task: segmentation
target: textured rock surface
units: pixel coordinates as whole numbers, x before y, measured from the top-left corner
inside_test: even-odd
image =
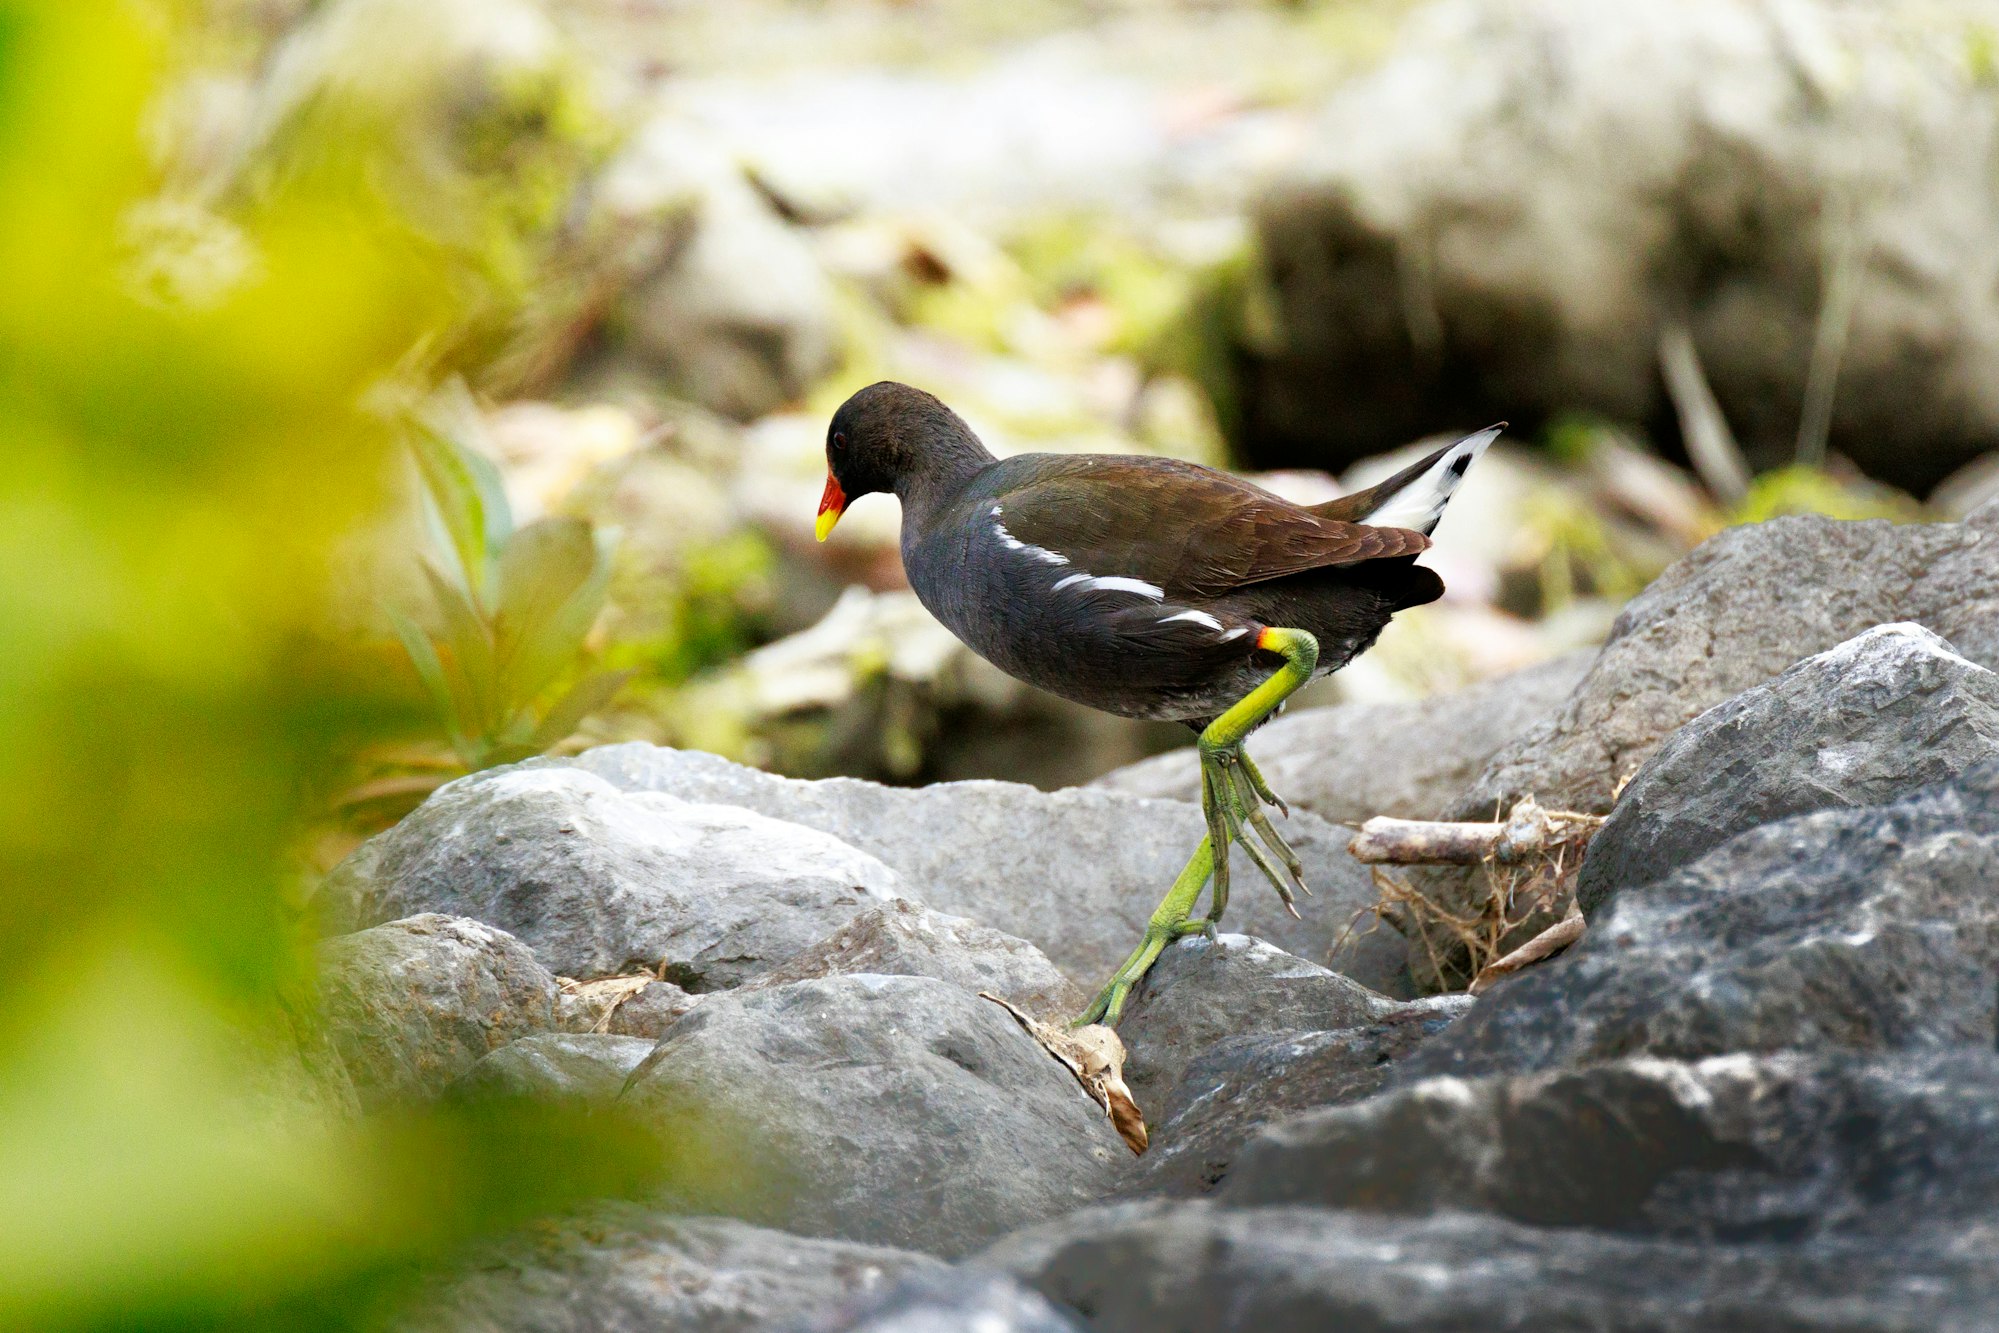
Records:
[[[1824,1236],[1872,1235],[1889,1241],[1944,1240],[1961,1250],[1999,1251],[1999,1057],[1988,1049],[1916,1056],[1728,1056],[1692,1064],[1644,1059],[1526,1077],[1427,1081],[1357,1105],[1308,1114],[1268,1129],[1244,1150],[1219,1197],[1234,1206],[1304,1203],[1399,1213],[1481,1209],[1540,1226],[1596,1228],[1693,1240],[1798,1242]]]
[[[1599,1333],[1715,1333],[1720,1330],[1828,1333],[1977,1333],[1999,1322],[1999,1278],[1987,1252],[1911,1251],[1863,1241],[1711,1246],[1574,1229],[1539,1229],[1489,1215],[1447,1214],[1413,1219],[1298,1207],[1228,1209],[1203,1200],[1094,1208],[1009,1239],[983,1257],[1018,1274],[1052,1299],[1087,1313],[1090,1328],[1107,1333],[1153,1333],[1168,1328],[1218,1333],[1316,1333],[1320,1330],[1488,1330],[1505,1333],[1576,1329]]]
[[[1557,709],[1583,675],[1594,654],[1572,654],[1450,693],[1410,702],[1342,704],[1296,711],[1273,721],[1257,731],[1249,748],[1274,789],[1293,806],[1334,822],[1359,822],[1376,815],[1436,819],[1475,780],[1500,747]],[[1198,765],[1192,748],[1161,755],[1102,776],[1093,785],[1153,798],[1197,802],[1200,788]]]
[[[553,1027],[555,980],[522,942],[476,921],[425,913],[326,941],[320,947],[320,1000],[325,1029],[365,1108],[430,1098],[493,1049]]]
[[[752,1333],[820,1315],[828,1306],[886,1289],[907,1276],[942,1267],[927,1256],[887,1248],[794,1236],[729,1219],[673,1217],[632,1204],[602,1204],[571,1217],[538,1223],[512,1239],[486,1247],[433,1287],[415,1309],[396,1323],[399,1333],[464,1333],[468,1330],[515,1333]]]
[[[1147,801],[1091,788],[1047,793],[1019,784],[979,781],[906,789],[847,779],[803,781],[775,777],[702,753],[638,744],[605,746],[559,763],[581,767],[628,791],[669,793],[687,800],[735,805],[830,834],[895,868],[904,894],[942,912],[961,915],[1032,942],[1074,981],[1093,987],[1129,954],[1156,905],[1206,831],[1199,808],[1181,803]],[[1300,904],[1305,920],[1292,919],[1244,855],[1237,854],[1228,924],[1392,994],[1407,988],[1402,948],[1382,931],[1358,940],[1334,960],[1325,955],[1356,913],[1376,899],[1370,880],[1345,852],[1348,832],[1300,813],[1283,830],[1301,855],[1315,899]]]
[[[366,844],[338,868],[322,891],[332,919],[367,923],[419,911],[448,911],[512,931],[529,944],[545,965],[568,976],[595,977],[665,967],[666,977],[696,992],[737,985],[816,941],[859,911],[895,896],[897,876],[878,860],[821,833],[727,806],[693,804],[658,792],[625,793],[595,776],[569,768],[497,769],[449,783],[400,824]]]
[[[1742,1051],[1919,1049],[1953,1045],[1994,1046],[1999,937],[1999,761],[1888,806],[1822,811],[1746,832],[1669,877],[1618,893],[1569,952],[1493,988],[1460,1024],[1428,1045],[1403,1067],[1404,1074],[1552,1069],[1639,1053],[1688,1058]]]
[[[1661,320],[1682,312],[1723,412],[1754,456],[1774,463],[1792,458],[1829,265],[1845,257],[1853,292],[1831,417],[1831,448],[1907,486],[1925,487],[1988,447],[1999,424],[1999,300],[1990,284],[1968,284],[1945,256],[1990,248],[1999,228],[1999,192],[1982,166],[1999,144],[1999,120],[1964,52],[1993,21],[1984,0],[1913,6],[1787,0],[1455,1],[1426,7],[1376,70],[1339,88],[1310,132],[1313,147],[1259,208],[1258,227],[1279,326],[1243,351],[1238,389],[1252,453],[1332,467],[1432,431],[1504,416],[1531,432],[1546,414],[1585,408],[1634,424],[1667,417],[1656,361]]]
[[[821,942],[807,948],[749,985],[754,990],[802,980],[855,973],[932,977],[973,993],[991,991],[1046,1022],[1069,1018],[1081,1010],[1087,999],[1034,945],[964,918],[946,915],[902,899],[858,915]]]
[[[1196,935],[1168,946],[1135,993],[1118,1028],[1130,1054],[1124,1077],[1142,1111],[1154,1114],[1189,1063],[1199,1053],[1220,1039],[1247,1033],[1285,1030],[1350,1028],[1380,1020],[1397,1010],[1397,1003],[1345,977],[1248,936],[1225,933],[1212,942]]]
[[[1999,520],[1996,508],[1991,529],[1977,523],[1897,525],[1794,516],[1724,531],[1675,564],[1624,609],[1596,662],[1559,712],[1506,746],[1456,810],[1491,810],[1495,802],[1534,793],[1545,805],[1604,812],[1614,789],[1672,733],[1701,712],[1869,629],[1891,622],[1913,621],[1943,636],[1974,662],[1999,669]]]
[[[453,1096],[520,1098],[583,1103],[603,1103],[615,1100],[632,1070],[650,1053],[656,1043],[639,1037],[604,1034],[544,1033],[514,1041],[484,1057],[450,1086]]]
[[[1917,625],[1897,624],[1871,630],[1707,711],[1674,733],[1634,778],[1591,843],[1578,882],[1577,897],[1589,913],[1614,891],[1667,874],[1746,829],[1818,808],[1880,804],[1949,778],[1981,760],[1999,758],[1999,675],[1960,658],[1947,643]]]
[[[1077,1333],[1083,1325],[1039,1294],[1008,1275],[984,1267],[962,1266],[924,1271],[906,1279],[881,1297],[859,1303],[861,1307],[808,1326],[810,1333]]]
[[[1962,524],[1894,525],[1796,516],[1724,531],[1678,562],[1624,608],[1593,666],[1562,707],[1500,750],[1482,776],[1446,813],[1453,819],[1485,819],[1530,794],[1549,807],[1605,814],[1620,783],[1631,777],[1669,736],[1702,712],[1880,624],[1910,620],[1941,635],[1971,661],[1999,667],[1999,505],[1991,505]],[[1475,870],[1421,870],[1411,878],[1430,899],[1454,910],[1482,897]],[[1410,939],[1406,963],[1426,987],[1434,986],[1429,958],[1461,959],[1462,946],[1445,931],[1433,928],[1430,937]],[[1514,945],[1554,920],[1537,917],[1521,928]]]
[[[695,1144],[731,1170],[692,1183],[675,1202],[698,1211],[722,1212],[808,1234],[903,1245],[948,1255],[961,1253],[1008,1230],[1099,1199],[1127,1154],[1106,1119],[1064,1068],[1042,1051],[1000,1007],[936,979],[855,974],[710,997],[673,1029],[636,1073],[625,1100],[676,1142]]]
[[[1461,1016],[1474,1003],[1469,996],[1450,994],[1400,1006],[1379,1022],[1340,1030],[1259,1032],[1217,1041],[1195,1057],[1154,1115],[1150,1149],[1128,1172],[1118,1191],[1125,1196],[1204,1194],[1226,1179],[1241,1149],[1265,1126],[1301,1112],[1358,1101],[1378,1092],[1396,1064]]]

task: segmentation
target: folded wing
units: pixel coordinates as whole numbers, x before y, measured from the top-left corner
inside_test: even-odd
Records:
[[[1014,540],[1061,556],[1075,572],[1099,579],[1136,580],[1159,590],[1166,597],[1217,597],[1231,590],[1316,569],[1415,555],[1431,545],[1423,532],[1347,521],[1299,507],[1228,474],[1167,459],[1080,458],[1056,471],[1044,471],[998,497],[998,517]]]

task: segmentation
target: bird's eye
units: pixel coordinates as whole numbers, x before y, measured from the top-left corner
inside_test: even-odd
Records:
[[[847,438],[843,432],[836,432],[833,436],[833,441],[834,447],[838,450],[845,450],[847,443]]]

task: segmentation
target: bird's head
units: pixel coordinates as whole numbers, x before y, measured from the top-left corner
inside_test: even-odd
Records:
[[[908,483],[962,457],[991,460],[963,420],[931,394],[894,381],[881,381],[856,392],[835,412],[826,435],[827,479],[816,520],[816,537],[824,541],[848,505],[862,496],[879,492],[902,493]]]

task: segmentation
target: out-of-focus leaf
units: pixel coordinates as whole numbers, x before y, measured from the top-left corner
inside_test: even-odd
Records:
[[[590,581],[599,562],[589,523],[570,517],[548,517],[515,532],[499,553],[495,629],[496,652],[502,686],[509,699],[527,703],[548,681],[517,669],[523,665],[539,666],[547,657],[568,658],[579,649],[589,624],[570,641],[536,642],[556,629],[564,607]]]
[[[427,635],[421,628],[394,607],[385,605],[383,609],[432,700],[454,749],[462,753],[466,750],[465,722],[459,702],[453,696],[443,665]]]
[[[509,678],[516,697],[526,700],[540,694],[577,656],[605,602],[610,578],[610,563],[599,548],[588,577],[551,616],[524,631],[511,660]]]
[[[484,621],[462,591],[426,559],[422,567],[445,622],[447,646],[452,650],[453,660],[465,682],[470,708],[465,731],[475,734],[493,729],[500,720],[497,702],[497,674],[492,638]]]
[[[497,467],[473,442],[481,435],[477,408],[461,381],[453,381],[419,413],[411,443],[435,514],[440,521],[475,603],[491,605],[494,556],[513,534],[511,511]]]
[[[578,681],[549,710],[528,741],[538,752],[559,743],[573,733],[583,720],[606,705],[635,673],[630,669],[591,674]]]

